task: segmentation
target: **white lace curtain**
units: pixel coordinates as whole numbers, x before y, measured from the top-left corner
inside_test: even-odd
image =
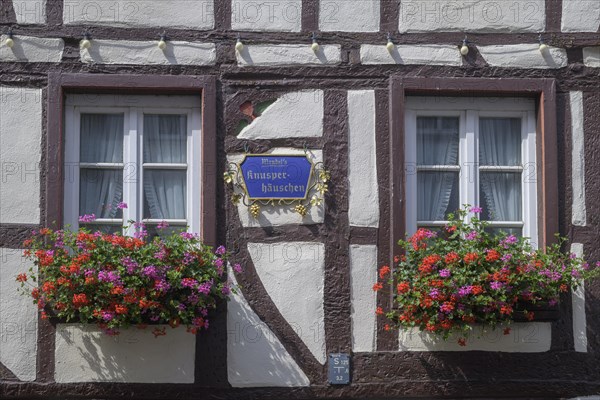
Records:
[[[521,165],[521,120],[517,118],[480,118],[479,124],[480,128],[479,137],[479,161],[481,166],[493,166],[504,167]],[[499,221],[520,221],[522,212],[521,197],[521,172],[480,172],[480,196],[485,213],[483,217],[487,219]]]
[[[186,219],[186,199],[187,173],[185,167],[187,156],[187,119],[185,115],[144,115],[144,153],[143,162],[157,164],[155,169],[145,168],[143,189],[144,203],[144,218],[161,219]],[[81,153],[80,162],[85,163],[123,163],[123,150],[124,118],[123,114],[81,114]],[[87,168],[81,167],[80,172],[80,215],[95,213],[98,218],[120,218],[121,213],[117,206],[123,200],[123,169],[101,167]],[[160,164],[180,165],[182,169],[161,168]],[[128,160],[128,162],[136,162],[139,168],[143,160]]]
[[[186,219],[186,197],[187,175],[185,170],[144,169],[144,217],[155,219]],[[144,163],[153,163],[185,164],[187,159],[187,117],[183,115],[144,115]]]
[[[120,114],[82,114],[80,128],[80,163],[123,163],[123,129],[124,116]],[[123,169],[89,167],[80,169],[80,215],[89,214],[95,214],[97,218],[117,218],[121,212],[117,207],[122,198],[123,188]]]
[[[417,122],[417,165],[442,166],[458,165],[459,131],[459,119],[454,117],[418,117]],[[445,172],[439,171],[418,172],[418,179],[417,189],[418,207],[417,217],[419,221],[443,221],[448,211],[454,211],[458,206],[458,172]]]
[[[455,117],[417,117],[417,163],[421,166],[458,166],[459,153],[459,120]],[[495,166],[500,167],[517,166],[521,165],[521,120],[517,118],[479,118],[479,161],[481,166]],[[521,221],[521,172],[499,172],[481,171],[479,176],[480,182],[480,205],[485,209],[482,218],[499,221]],[[459,208],[458,183],[459,172],[445,171],[441,168],[435,171],[419,171],[417,188],[418,208],[417,217],[419,221],[440,221],[446,219],[446,214]]]

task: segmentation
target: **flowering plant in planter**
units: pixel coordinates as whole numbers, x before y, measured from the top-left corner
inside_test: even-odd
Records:
[[[201,242],[197,234],[185,232],[165,234],[146,241],[147,233],[143,224],[135,223],[136,233],[134,237],[123,236],[119,233],[109,234],[82,228],[77,231],[41,229],[25,241],[25,256],[37,266],[37,274],[33,269],[18,276],[23,294],[31,296],[45,319],[50,314],[68,322],[74,320],[83,323],[95,323],[107,334],[118,334],[119,329],[134,325],[143,327],[148,324],[168,324],[174,327],[184,324],[192,334],[208,327],[208,311],[216,306],[217,300],[226,298],[231,290],[230,284],[224,277],[227,259],[226,249],[222,246],[214,250]],[[154,327],[155,336],[166,334],[165,328]],[[168,225],[162,222],[157,228],[166,229]],[[236,264],[234,268],[239,271],[240,266]],[[86,220],[94,219],[86,215]]]
[[[536,314],[526,306],[555,306],[559,300],[560,294],[588,279],[599,275],[600,268],[592,268],[582,259],[573,254],[565,254],[560,250],[566,239],[559,238],[558,243],[550,245],[544,249],[534,250],[527,239],[505,234],[496,236],[488,232],[489,224],[474,216],[468,219],[469,211],[473,216],[483,211],[476,206],[469,209],[462,209],[450,216],[448,224],[438,232],[422,228],[406,240],[399,241],[399,245],[404,249],[404,255],[395,258],[396,267],[392,270],[386,265],[379,270],[380,281],[375,284],[374,290],[382,289],[384,280],[394,285],[395,293],[393,302],[395,307],[387,313],[379,306],[376,312],[380,315],[385,314],[395,326],[403,328],[416,328],[447,339],[453,333],[457,335],[459,344],[465,345],[466,337],[476,323],[494,328],[499,324],[509,323],[522,316],[532,321]],[[511,331],[507,327],[505,335]]]

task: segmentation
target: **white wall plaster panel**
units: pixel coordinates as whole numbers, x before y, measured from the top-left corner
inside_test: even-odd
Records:
[[[321,31],[361,32],[378,32],[380,24],[380,0],[321,0],[319,11],[319,27]]]
[[[287,45],[283,44],[257,45],[245,45],[241,52],[236,52],[237,61],[239,66],[256,66],[309,65],[313,66],[328,65],[337,65],[341,63],[341,45],[321,45],[317,52],[313,51],[309,42],[305,44],[293,44]]]
[[[46,24],[46,0],[12,0],[12,3],[16,18],[18,24],[24,25],[33,24]]]
[[[55,380],[59,383],[88,382],[172,383],[194,383],[195,335],[187,332],[185,326],[174,329],[166,325],[166,336],[154,337],[152,325],[144,329],[131,328],[122,330],[118,336],[110,336],[105,334],[94,325],[66,324],[57,324],[55,351]]]
[[[587,328],[585,304],[585,287],[583,281],[581,284],[576,290],[572,290],[573,323],[573,327],[574,347],[576,352],[587,352],[587,347],[588,343],[587,336]],[[571,248],[571,252],[577,255],[577,257],[583,257],[583,244],[579,243],[572,243]]]
[[[572,166],[571,170],[572,174],[572,189],[573,193],[572,206],[572,224],[578,226],[586,226],[587,220],[587,216],[585,196],[585,149],[584,126],[583,92],[579,91],[571,91],[570,96],[571,126],[572,144]]]
[[[414,328],[407,330],[400,330],[399,336],[400,342],[400,351],[480,351],[503,352],[520,352],[524,353],[545,352],[550,350],[551,342],[551,323],[540,322],[516,323],[510,325],[511,333],[505,336],[501,325],[496,329],[484,330],[480,327],[475,327],[468,339],[465,347],[458,345],[456,336],[451,336],[447,341]]]
[[[351,294],[352,342],[353,352],[374,352],[376,349],[376,336],[377,326],[375,310],[376,308],[376,293],[372,288],[377,281],[378,268],[377,261],[377,246],[371,245],[350,245]]]
[[[168,1],[158,0],[114,0],[110,1],[86,0],[64,0],[63,19],[65,24],[114,26],[121,27],[167,27],[171,29],[184,29],[205,30],[214,29],[214,0],[172,0]]]
[[[600,47],[584,47],[583,50],[583,58],[585,66],[590,67],[600,68]]]
[[[227,305],[227,357],[228,381],[234,387],[301,387],[310,385],[309,379],[288,352],[277,337],[270,329],[254,312],[239,290],[238,293],[233,293]],[[238,285],[231,270],[229,275],[236,285]]]
[[[23,251],[19,249],[0,248],[0,362],[19,379],[25,381],[33,381],[36,377],[37,339],[37,308],[29,297],[19,295],[20,283],[15,281],[18,274],[27,272],[34,265],[22,257]]]
[[[413,32],[427,32],[431,31],[444,32],[458,31],[464,32],[540,32],[545,30],[545,0],[525,0],[503,1],[481,0],[402,0],[400,5],[399,28],[400,33]]]
[[[504,45],[490,46],[480,46],[478,49],[484,60],[491,66],[513,68],[555,69],[566,67],[568,64],[568,60],[566,50],[561,48],[550,47],[545,51],[540,51],[538,43],[531,44]]]
[[[26,36],[14,35],[14,45],[11,49],[4,44],[7,38],[7,35],[0,35],[0,62],[46,62],[57,63],[61,62],[65,42],[61,39],[32,37]]]
[[[297,32],[301,32],[302,10],[302,0],[291,0],[258,2],[254,0],[233,0],[231,8],[232,16],[231,18],[232,30],[237,31],[268,31]]]
[[[562,0],[562,19],[561,30],[564,32],[597,32],[600,25],[600,1],[594,0]]]
[[[172,65],[214,65],[216,62],[216,48],[214,44],[210,43],[197,43],[177,41],[167,41],[167,47],[163,50],[159,49],[157,45],[157,41],[124,41],[102,40],[93,40],[91,48],[87,49],[80,49],[80,58],[83,63],[116,64],[129,64],[142,65],[149,64]]]
[[[295,331],[318,361],[323,364],[326,362],[325,346],[324,315],[323,299],[324,289],[324,268],[325,248],[322,243],[310,242],[283,242],[279,243],[248,243],[248,248],[255,268],[269,296],[285,319]]]
[[[375,125],[375,92],[371,90],[363,90],[359,91],[349,91],[347,96],[349,121],[349,190],[349,206],[348,213],[350,226],[379,227],[379,205],[377,172]]]
[[[2,169],[2,178],[0,182],[0,223],[27,224],[40,224],[40,174],[39,165],[41,158],[42,110],[42,89],[0,87],[0,165]]]
[[[397,45],[390,53],[384,43],[377,45],[361,45],[360,55],[362,64],[370,65],[379,64],[423,65],[437,65],[462,66],[462,58],[457,46],[447,45]]]
[[[261,211],[258,218],[254,218],[249,212],[248,207],[240,202],[237,206],[238,214],[243,227],[261,227],[291,225],[310,225],[324,223],[325,204],[323,201],[320,206],[314,206],[309,208],[309,213],[304,217],[293,211],[293,206],[261,206]],[[303,149],[289,148],[274,148],[267,152],[269,154],[304,154]],[[323,162],[322,150],[309,150],[308,153],[310,158],[313,163]],[[243,154],[231,154],[227,157],[229,163],[237,163],[241,162],[243,158]],[[240,194],[243,192],[236,188],[235,192]]]
[[[265,139],[288,138],[311,137],[321,137],[323,133],[324,101],[324,92],[321,90],[308,90],[288,93],[279,98],[271,105],[257,118],[249,125],[242,130],[238,136],[239,139]]]

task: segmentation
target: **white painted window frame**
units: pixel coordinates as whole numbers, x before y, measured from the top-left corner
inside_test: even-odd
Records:
[[[112,223],[124,225],[128,220],[141,221],[151,224],[156,224],[164,220],[143,219],[143,168],[187,169],[186,208],[186,220],[166,219],[170,225],[187,226],[190,232],[200,232],[202,227],[201,214],[202,163],[201,158],[202,121],[201,108],[192,106],[200,103],[199,98],[194,96],[88,95],[68,95],[65,104],[65,149],[64,224],[78,230],[79,224],[80,141],[80,117],[81,113],[110,114],[124,114],[123,151],[123,163],[86,165],[101,169],[116,168],[123,168],[123,200],[129,207],[123,210],[123,219],[96,219],[95,224]],[[187,162],[183,164],[155,164],[143,163],[143,114],[168,114],[187,115]],[[123,234],[132,234],[129,230]]]
[[[406,98],[405,119],[406,228],[409,235],[415,233],[420,223],[424,225],[442,226],[448,221],[417,221],[417,172],[425,170],[448,171],[459,171],[459,204],[479,205],[479,174],[481,170],[501,171],[506,170],[519,170],[522,174],[522,219],[521,223],[505,222],[490,222],[491,226],[503,227],[522,226],[524,237],[528,237],[533,246],[537,246],[538,237],[537,214],[537,203],[536,124],[535,104],[533,100],[522,98],[463,98],[410,96]],[[522,165],[516,168],[488,167],[479,165],[479,125],[478,120],[483,117],[505,117],[520,118],[522,122],[521,150],[522,154]],[[416,122],[418,116],[453,116],[459,118],[459,166],[417,166],[417,137]]]

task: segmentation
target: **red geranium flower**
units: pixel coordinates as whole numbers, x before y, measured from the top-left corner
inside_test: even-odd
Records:
[[[473,263],[477,261],[479,256],[478,255],[477,253],[467,253],[463,259],[464,259],[465,263],[469,264]]]
[[[89,302],[85,293],[81,293],[79,294],[74,294],[73,296],[73,300],[72,300],[74,307],[79,309],[80,308],[89,304]]]

